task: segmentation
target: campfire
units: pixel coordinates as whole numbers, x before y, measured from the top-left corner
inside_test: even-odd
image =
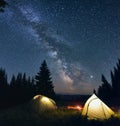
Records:
[[[82,107],[80,105],[76,105],[74,106],[67,106],[67,109],[69,109],[80,110],[78,111],[82,110]]]

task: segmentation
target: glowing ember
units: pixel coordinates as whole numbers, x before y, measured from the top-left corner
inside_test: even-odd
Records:
[[[82,108],[82,107],[78,105],[76,106],[67,106],[68,110],[69,109],[81,110]]]

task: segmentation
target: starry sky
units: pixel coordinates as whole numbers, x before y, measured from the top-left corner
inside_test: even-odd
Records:
[[[91,94],[94,88],[97,89],[100,84],[101,86],[101,74],[104,74],[110,82],[110,70],[112,70],[116,63],[118,58],[120,58],[120,0],[16,0],[5,0],[8,2],[9,6],[6,7],[4,13],[0,13],[0,66],[5,68],[8,74],[9,81],[12,75],[12,74],[16,74],[19,72],[26,72],[27,75],[34,76],[39,70],[40,65],[43,61],[45,59],[52,74],[53,83],[55,88],[55,93],[70,94]]]

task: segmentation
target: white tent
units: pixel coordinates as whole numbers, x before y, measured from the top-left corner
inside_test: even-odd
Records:
[[[82,115],[87,116],[89,120],[90,119],[98,119],[102,120],[110,118],[113,114],[114,116],[114,112],[104,103],[94,94],[86,101],[86,102],[82,111]]]
[[[35,96],[34,96],[31,102],[32,108],[37,112],[41,112],[55,109],[57,108],[55,101],[45,96],[41,95],[37,95]]]

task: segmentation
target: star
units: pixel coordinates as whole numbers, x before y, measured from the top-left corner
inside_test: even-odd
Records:
[[[119,45],[120,37],[120,12],[120,5],[118,1],[112,0],[107,0],[99,2],[95,0],[91,1],[87,0],[73,0],[69,1],[61,0],[52,1],[47,0],[43,1],[31,0],[33,1],[21,0],[16,1],[12,0],[8,4],[13,6],[6,7],[5,12],[0,14],[0,67],[5,68],[8,74],[9,81],[11,76],[11,75],[20,72],[27,72],[31,77],[35,75],[39,68],[41,63],[46,59],[51,71],[55,88],[58,93],[72,93],[87,94],[91,93],[93,89],[99,87],[99,84],[101,84],[101,74],[106,75],[106,78],[110,78],[109,76],[110,71],[114,66],[117,60],[120,56],[120,43]]]

